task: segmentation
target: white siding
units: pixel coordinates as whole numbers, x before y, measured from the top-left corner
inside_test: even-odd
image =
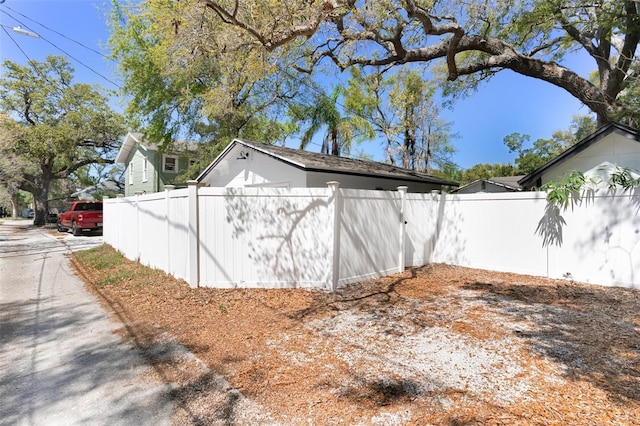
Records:
[[[320,172],[308,172],[308,187],[326,187],[326,183],[330,181],[335,181],[339,182],[341,188],[345,188],[371,190],[378,190],[395,191],[400,186],[407,186],[409,192],[419,192],[423,193],[441,189],[441,185],[421,182],[417,182],[395,179],[389,179],[376,177]]]
[[[238,144],[230,150],[202,181],[212,187],[244,187],[270,183],[277,183],[283,187],[307,187],[305,173],[280,161],[253,149]]]
[[[615,132],[612,132],[604,138],[574,156],[547,170],[542,177],[542,184],[561,179],[565,173],[571,170],[577,170],[585,172],[606,162],[629,168],[633,170],[640,170],[640,142]]]

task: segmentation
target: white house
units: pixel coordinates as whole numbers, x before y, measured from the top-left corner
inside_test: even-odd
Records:
[[[198,183],[213,187],[273,187],[296,188],[326,187],[328,181],[338,181],[343,188],[381,190],[395,190],[399,186],[407,186],[409,192],[429,192],[435,190],[441,190],[443,186],[459,186],[454,182],[445,180],[426,174],[381,163],[334,156],[265,144],[253,143],[235,139],[201,174],[197,179]]]
[[[518,181],[525,190],[539,187],[549,182],[560,180],[569,171],[576,170],[585,173],[601,169],[611,169],[611,165],[628,168],[632,170],[640,170],[640,138],[637,130],[619,123],[610,123],[601,127],[590,135]]]

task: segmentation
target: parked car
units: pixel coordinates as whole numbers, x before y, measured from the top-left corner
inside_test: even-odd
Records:
[[[29,208],[26,208],[22,210],[21,215],[24,218],[34,218],[35,216],[35,212],[34,210]]]
[[[65,232],[71,229],[74,236],[79,236],[84,231],[97,231],[102,232],[103,218],[103,207],[102,202],[86,201],[77,201],[72,204],[70,209],[58,215],[57,228],[59,232]]]

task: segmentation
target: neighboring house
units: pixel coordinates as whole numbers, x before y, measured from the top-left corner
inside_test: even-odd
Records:
[[[125,187],[124,192],[125,196],[130,196],[136,193],[152,193],[162,191],[165,185],[185,186],[185,182],[177,182],[176,179],[179,174],[186,170],[195,159],[189,156],[196,150],[196,144],[184,142],[176,143],[173,152],[161,152],[158,144],[151,143],[143,140],[141,134],[133,133],[128,133],[125,138],[114,162],[125,164]]]
[[[443,186],[459,186],[454,182],[445,180],[426,174],[381,163],[321,154],[300,150],[264,144],[246,142],[236,139],[213,161],[197,179],[200,183],[215,187],[325,187],[328,181],[338,181],[342,188],[381,190],[396,190],[398,186],[406,185],[409,192],[429,192],[435,190],[441,190]]]
[[[619,123],[610,123],[601,127],[590,135],[518,181],[522,188],[528,190],[537,188],[549,182],[561,180],[566,173],[573,170],[592,173],[600,169],[611,169],[611,165],[628,168],[632,170],[640,170],[640,142],[639,135],[637,130]]]
[[[113,180],[106,180],[95,185],[82,189],[71,194],[70,198],[86,201],[97,201],[95,196],[99,194],[102,195],[106,194],[110,196],[114,196],[111,194],[124,194],[124,186],[121,182]]]
[[[522,189],[518,182],[518,181],[525,176],[518,176],[494,177],[484,179],[478,179],[451,192],[460,194],[469,193],[487,193],[510,192],[521,191]]]

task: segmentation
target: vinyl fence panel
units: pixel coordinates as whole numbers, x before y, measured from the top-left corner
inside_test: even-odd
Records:
[[[543,193],[528,192],[524,193],[463,194],[459,195],[442,194],[438,198],[438,211],[443,213],[438,215],[438,237],[431,261],[499,271],[505,271],[543,276],[547,275],[547,253],[541,237],[536,234],[538,223],[544,214],[544,209],[547,203]]]
[[[400,197],[397,192],[387,191],[371,191],[351,189],[341,189],[341,206],[339,213],[340,228],[339,233],[340,248],[339,263],[340,278],[339,283],[343,284],[391,274],[399,271],[398,256],[402,246],[401,237],[399,233],[400,221]]]
[[[166,209],[166,202],[164,193],[156,193],[152,194],[138,196],[137,221],[137,226],[139,259],[142,264],[155,268],[163,269],[167,267],[168,251],[170,248],[166,243],[166,232],[163,232],[165,227]]]
[[[434,262],[492,270],[568,279],[599,284],[635,287],[640,285],[640,193],[612,193],[602,190],[575,203],[567,209],[559,209],[546,202],[546,193],[459,194],[415,194],[399,191],[372,191],[343,189],[334,181],[326,188],[304,189],[260,188],[198,188],[194,183],[187,189],[105,200],[105,241],[127,256],[184,279],[193,286],[236,287],[313,287],[333,289],[340,285],[402,271],[405,266],[419,266]]]
[[[326,189],[298,189],[258,188],[243,189],[223,188],[201,188],[199,192],[201,284],[206,286],[241,287],[327,287],[328,273],[331,269],[333,240],[331,218],[328,213],[329,195]]]
[[[640,287],[640,193],[609,193],[602,191],[591,198],[583,199],[579,204],[559,212],[563,224],[560,236],[563,244],[550,246],[549,254],[549,276],[556,278],[567,278],[582,282],[631,287]]]
[[[188,225],[189,209],[189,203],[188,192],[185,188],[179,190],[171,190],[165,192],[166,200],[166,206],[163,210],[166,214],[165,224],[157,231],[166,238],[164,244],[168,247],[166,263],[166,268],[160,268],[179,278],[187,280],[188,278],[189,253],[187,249],[189,233]]]

